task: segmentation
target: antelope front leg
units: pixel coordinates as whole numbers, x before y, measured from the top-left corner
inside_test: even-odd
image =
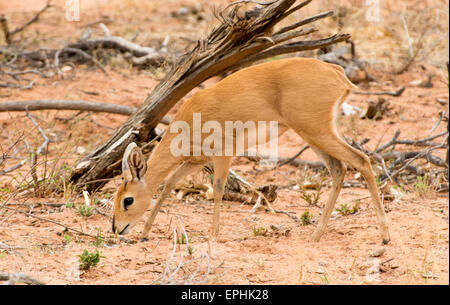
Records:
[[[141,236],[141,241],[145,241],[148,240],[148,235],[153,223],[160,208],[164,199],[168,196],[170,192],[178,181],[185,176],[199,169],[203,166],[203,163],[196,163],[184,162],[170,175],[166,182],[162,192],[156,203],[154,208],[152,209],[150,217],[147,220],[144,227],[144,230]]]
[[[146,221],[145,224],[144,229],[141,235],[141,241],[147,241],[148,239],[148,235],[151,229],[153,223],[160,208],[162,204],[162,196],[159,198],[158,198],[157,202],[154,208],[153,208],[149,217]]]
[[[219,232],[220,222],[220,211],[222,200],[224,190],[225,182],[221,179],[214,179],[214,207],[213,222],[211,232],[213,236],[217,236]]]
[[[214,179],[213,183],[214,197],[214,209],[212,229],[211,232],[213,236],[217,236],[219,232],[220,220],[220,209],[225,186],[231,161],[231,157],[215,157],[213,161],[214,163]]]

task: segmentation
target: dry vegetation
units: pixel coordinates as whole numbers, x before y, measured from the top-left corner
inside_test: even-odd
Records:
[[[106,141],[126,120],[128,114],[141,104],[166,74],[169,66],[217,24],[212,6],[224,6],[232,1],[207,1],[169,0],[166,5],[144,0],[82,1],[80,21],[66,21],[64,1],[55,0],[46,8],[47,1],[24,1],[0,3],[0,107],[11,101],[59,100],[101,102],[125,107],[122,114],[79,110],[37,110],[0,112],[0,282],[35,284],[340,284],[449,284],[448,161],[448,36],[448,1],[380,1],[379,11],[371,11],[370,0],[317,0],[287,18],[279,27],[328,10],[335,10],[335,16],[318,21],[319,33],[310,33],[310,39],[341,33],[351,33],[355,54],[350,53],[350,44],[342,43],[326,50],[307,51],[292,55],[328,58],[343,64],[348,74],[361,90],[346,100],[355,114],[339,116],[339,130],[353,146],[370,154],[390,220],[391,242],[384,247],[380,243],[375,216],[365,184],[359,174],[349,169],[327,230],[318,244],[309,241],[330,189],[331,179],[314,154],[294,132],[288,132],[279,139],[279,155],[285,160],[275,168],[261,167],[257,160],[243,157],[234,159],[232,167],[236,174],[256,187],[275,185],[279,188],[272,204],[277,213],[268,213],[262,209],[251,212],[257,198],[242,186],[229,186],[229,201],[223,201],[221,234],[212,240],[208,232],[212,218],[210,175],[206,170],[180,183],[157,217],[148,242],[136,243],[143,228],[142,222],[128,235],[121,239],[111,233],[111,202],[115,189],[121,182],[119,175],[90,195],[69,181],[75,165],[84,156]],[[99,39],[109,35],[125,39],[142,48],[120,52],[115,48],[84,49],[78,44],[81,37]],[[192,91],[213,85],[221,78],[214,77]],[[175,114],[183,100],[168,113]],[[302,155],[292,159],[300,150]]]

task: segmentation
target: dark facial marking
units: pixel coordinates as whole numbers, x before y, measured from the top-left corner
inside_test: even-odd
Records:
[[[129,225],[130,224],[126,225],[124,229],[120,232],[119,231],[119,235],[122,235],[124,232],[129,226]]]

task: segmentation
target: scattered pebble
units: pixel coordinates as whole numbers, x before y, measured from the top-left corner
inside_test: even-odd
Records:
[[[419,86],[422,82],[422,80],[418,79],[416,80],[414,80],[409,83],[411,86]]]
[[[86,152],[86,148],[82,147],[83,146],[78,146],[77,149],[77,153],[80,154],[85,154]]]
[[[330,265],[328,263],[324,261],[320,261],[318,264],[320,265],[318,266],[326,267]]]
[[[190,9],[187,7],[180,7],[182,8],[178,9],[177,14],[181,16],[188,15],[190,13]]]
[[[372,257],[378,257],[382,255],[386,252],[386,248],[381,248],[377,249],[373,251],[372,252],[370,255]]]
[[[447,105],[448,104],[448,100],[441,98],[437,98],[436,100],[439,104],[443,105]]]
[[[438,277],[438,276],[431,273],[429,273],[425,272],[421,274],[422,277],[428,279],[437,279]]]
[[[71,70],[74,69],[70,66],[65,66],[61,68],[62,73],[63,72],[66,72]]]

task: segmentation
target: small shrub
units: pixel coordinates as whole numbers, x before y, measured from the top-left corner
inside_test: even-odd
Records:
[[[254,226],[253,228],[253,232],[254,236],[263,236],[267,233],[267,229],[263,227],[258,227]]]
[[[319,187],[315,192],[309,193],[304,190],[305,189],[300,189],[301,194],[300,197],[304,200],[310,205],[314,206],[315,205],[319,202],[320,196],[323,193],[320,191],[321,187]]]
[[[103,247],[103,240],[101,234],[101,229],[99,228],[97,228],[97,237],[95,241],[93,243],[94,246],[99,247]]]
[[[341,215],[345,216],[347,215],[354,214],[358,211],[359,207],[359,201],[357,201],[354,206],[350,208],[346,203],[342,204],[341,204],[340,208],[336,208],[336,212],[337,210]]]
[[[80,263],[79,268],[82,270],[87,270],[92,267],[96,267],[100,260],[100,258],[104,258],[106,256],[101,256],[101,251],[100,253],[97,249],[95,253],[91,253],[87,250],[84,250],[82,254],[80,255],[79,256],[79,261]]]
[[[309,211],[307,211],[303,213],[300,218],[303,226],[311,224],[313,216]]]
[[[95,208],[94,206],[90,205],[79,205],[77,208],[78,213],[83,216],[88,217],[92,216],[94,214]]]
[[[180,239],[177,235],[177,244],[186,244],[191,243],[191,240],[185,235],[187,234],[182,233]]]
[[[68,235],[65,234],[63,237],[64,241],[64,243],[68,244],[69,243],[72,241],[72,238]]]
[[[428,176],[426,173],[423,177],[419,176],[418,175],[415,183],[414,186],[419,197],[424,198],[428,195],[431,189],[431,187],[428,181]]]
[[[297,184],[299,188],[300,193],[301,193],[300,197],[304,200],[310,205],[315,206],[319,201],[322,191],[321,192],[323,181],[324,183],[324,178],[322,178],[321,178],[320,174],[318,178],[317,175],[313,180],[313,184],[314,191],[308,192],[307,193],[306,184],[311,184],[311,182],[306,182],[306,178],[304,176],[300,177],[297,177]]]
[[[187,249],[189,255],[193,255],[193,254],[195,250],[193,246],[189,245],[188,244]]]
[[[320,277],[323,284],[328,285],[330,284],[330,282],[328,278],[326,273],[325,273],[321,276]]]

